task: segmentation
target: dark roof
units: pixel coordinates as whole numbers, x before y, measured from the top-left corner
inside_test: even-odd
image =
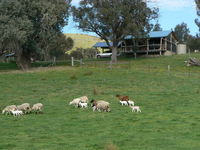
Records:
[[[173,31],[169,31],[171,30],[167,31],[155,31],[149,32],[148,37],[151,38],[160,38],[169,36]],[[134,37],[131,35],[129,35],[124,38],[126,39],[130,39]]]
[[[106,42],[100,42],[96,43],[93,47],[96,47],[107,48],[108,46]],[[111,47],[113,44],[111,41],[110,43]]]

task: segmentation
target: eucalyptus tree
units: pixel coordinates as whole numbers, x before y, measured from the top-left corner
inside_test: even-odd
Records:
[[[50,43],[56,39],[56,38],[62,34],[61,29],[67,24],[69,13],[70,4],[71,0],[44,0],[40,1],[36,0],[0,0],[0,44],[0,49],[8,50],[12,50],[16,55],[16,62],[19,67],[23,69],[29,68],[30,64],[30,60],[32,56],[38,54],[42,54],[46,60],[49,58],[49,53],[51,48]]]
[[[153,31],[162,31],[161,25],[157,22],[156,23],[153,28]]]
[[[177,37],[180,43],[186,43],[190,36],[190,31],[186,23],[183,22],[183,23],[176,25],[176,27],[174,29],[175,34]]]
[[[200,16],[200,0],[195,0],[196,4],[197,11],[197,15]],[[199,32],[200,30],[200,21],[197,19],[195,19],[195,22],[199,28]]]
[[[117,61],[117,48],[119,43],[128,35],[141,36],[145,33],[150,31],[152,27],[151,20],[156,18],[159,16],[157,15],[158,9],[156,8],[152,8],[148,7],[146,0],[81,0],[78,7],[72,6],[72,12],[74,21],[77,22],[77,26],[84,31],[93,32],[106,41],[107,45],[112,49],[112,55],[111,59],[113,63]],[[112,43],[111,45],[110,40]]]

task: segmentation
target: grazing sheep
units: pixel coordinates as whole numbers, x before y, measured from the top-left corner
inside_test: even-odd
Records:
[[[87,96],[83,96],[79,98],[80,100],[80,102],[85,103],[89,102],[88,101],[88,97]]]
[[[23,111],[26,115],[26,113],[30,113],[31,109],[30,104],[28,103],[24,103],[22,104],[17,106],[17,109]]]
[[[132,110],[132,112],[135,111],[133,112],[137,111],[135,112],[141,112],[140,107],[138,106],[130,106]]]
[[[11,111],[13,115],[14,116],[18,116],[23,115],[23,111],[19,110],[13,110]]]
[[[83,103],[81,102],[77,105],[82,108],[87,108],[87,103]]]
[[[129,100],[128,103],[130,106],[134,106],[134,101]]]
[[[43,104],[41,103],[37,103],[33,105],[32,110],[33,111],[36,113],[41,112],[42,112]]]
[[[94,110],[109,112],[110,110],[110,105],[109,107],[110,104],[108,102],[104,101],[100,100],[102,101],[91,100],[93,111],[96,111]]]
[[[2,110],[2,114],[11,114],[11,111],[17,110],[17,106],[15,105],[9,105],[11,106],[7,106]]]
[[[69,104],[70,105],[75,105],[73,106],[78,107],[78,105],[81,100],[80,98],[75,98],[77,99],[73,99]]]
[[[124,101],[128,101],[129,100],[129,96],[122,96],[118,94],[116,96],[119,100]]]
[[[127,106],[128,105],[127,101],[120,101],[122,100],[119,101],[122,106],[124,105]]]

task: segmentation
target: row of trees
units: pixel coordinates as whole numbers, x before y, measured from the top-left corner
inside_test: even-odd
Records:
[[[17,65],[23,69],[29,68],[31,58],[38,57],[41,59],[48,60],[51,55],[58,55],[69,49],[73,46],[73,42],[71,38],[66,39],[62,32],[62,28],[67,24],[71,9],[74,21],[77,23],[78,27],[84,31],[93,32],[97,34],[101,39],[105,40],[111,49],[113,54],[111,60],[116,63],[117,59],[117,47],[120,41],[124,39],[124,37],[131,34],[135,36],[135,38],[142,36],[146,36],[149,31],[154,30],[161,30],[160,25],[157,23],[153,26],[153,20],[157,20],[158,16],[158,8],[153,8],[148,6],[149,0],[135,0],[81,0],[79,7],[71,6],[71,0],[44,0],[40,1],[36,0],[0,0],[0,44],[0,53],[3,53],[8,50],[15,52],[17,59],[16,58]],[[200,0],[195,0],[197,7],[197,13],[200,17]],[[188,38],[187,34],[182,34],[180,39],[184,42]],[[200,23],[198,19],[194,20],[200,28]],[[188,33],[189,31],[187,27],[183,29]],[[177,32],[180,33],[178,30],[181,27],[177,27]],[[112,41],[113,45],[110,45],[110,41]],[[191,40],[193,37],[189,36]],[[181,25],[183,28],[184,24]]]

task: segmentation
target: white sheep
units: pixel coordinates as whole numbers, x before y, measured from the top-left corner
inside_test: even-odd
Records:
[[[127,101],[119,101],[122,106],[125,105],[127,106],[128,105]]]
[[[87,103],[83,103],[81,102],[77,105],[82,108],[87,108]]]
[[[25,113],[29,113],[31,110],[30,104],[28,103],[24,103],[22,104],[17,106],[17,109],[23,111]]]
[[[130,106],[132,110],[132,112],[135,111],[133,112],[137,111],[135,112],[141,112],[141,110],[139,106]]]
[[[134,101],[129,100],[128,103],[130,106],[134,106]]]
[[[2,114],[10,114],[11,112],[12,111],[17,110],[17,106],[15,105],[9,105],[11,106],[7,106],[2,110]]]
[[[43,104],[41,103],[37,103],[33,105],[32,110],[33,111],[37,113],[37,112],[41,112],[43,107]]]
[[[93,111],[97,110],[100,111],[104,111],[109,112],[110,110],[110,105],[109,107],[110,104],[108,102],[104,101],[100,101],[92,100],[91,102],[93,103],[93,107],[92,105]]]
[[[88,97],[87,96],[83,96],[79,98],[80,100],[80,102],[84,103],[88,103]]]
[[[80,98],[75,98],[77,99],[73,99],[69,104],[70,105],[75,105],[73,106],[78,107],[78,105],[81,100]]]
[[[11,111],[13,115],[14,116],[18,116],[23,115],[23,111],[19,110],[13,110]]]

